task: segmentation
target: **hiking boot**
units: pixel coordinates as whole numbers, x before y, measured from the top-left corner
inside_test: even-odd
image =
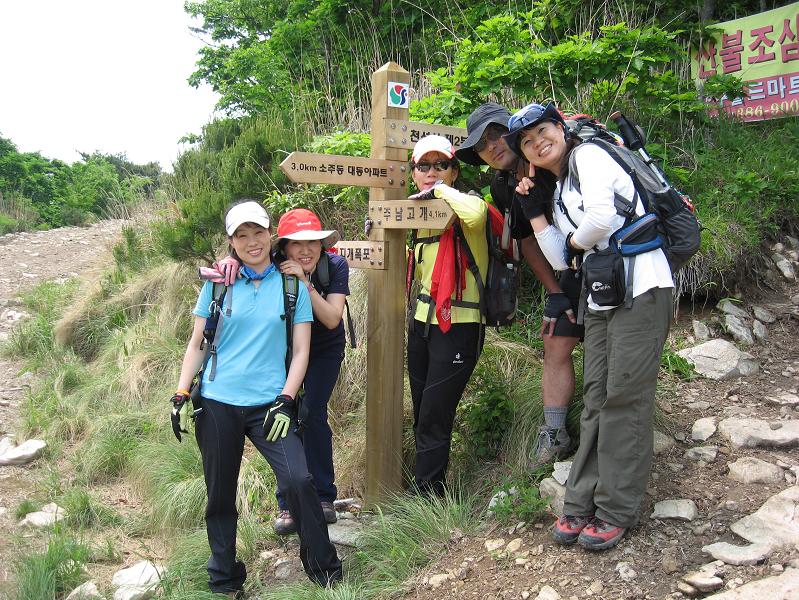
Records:
[[[580,532],[577,542],[583,547],[590,550],[603,550],[611,547],[617,544],[625,534],[626,528],[616,526],[596,517]]]
[[[321,506],[324,516],[325,520],[327,524],[332,524],[337,522],[337,515],[336,511],[332,502],[321,502]]]
[[[288,510],[281,510],[278,515],[273,524],[275,534],[283,536],[292,534],[297,532],[296,524]]]
[[[565,545],[570,545],[576,542],[584,529],[592,520],[594,516],[578,516],[564,515],[558,519],[554,525],[552,531],[552,536],[556,542]]]
[[[571,438],[565,428],[551,428],[544,425],[539,428],[539,435],[532,467],[535,470],[546,464],[551,463],[568,455],[572,448]]]

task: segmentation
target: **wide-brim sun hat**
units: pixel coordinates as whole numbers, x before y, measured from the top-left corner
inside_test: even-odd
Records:
[[[457,158],[468,164],[475,165],[487,164],[473,148],[481,139],[487,127],[492,124],[498,125],[507,130],[508,121],[511,116],[510,112],[502,105],[492,102],[483,104],[470,114],[467,120],[467,138],[455,152]]]
[[[532,103],[519,110],[510,117],[507,124],[509,132],[503,136],[511,150],[521,157],[522,154],[519,145],[519,137],[521,132],[525,129],[545,120],[556,122],[561,124],[565,127],[565,120],[552,101],[545,106],[537,103]]]
[[[320,240],[323,246],[327,248],[335,244],[339,238],[338,232],[334,230],[323,230],[320,219],[315,213],[307,209],[298,208],[288,211],[280,218],[277,228],[277,237],[278,241],[282,239],[297,240]]]
[[[232,236],[240,225],[248,222],[257,224],[269,230],[270,225],[270,220],[264,207],[256,201],[247,201],[233,206],[227,213],[225,217],[225,229],[228,236]]]
[[[453,144],[446,138],[439,135],[433,134],[421,138],[415,145],[412,154],[412,159],[413,163],[418,163],[423,156],[431,152],[439,152],[450,159],[455,158],[455,150]]]

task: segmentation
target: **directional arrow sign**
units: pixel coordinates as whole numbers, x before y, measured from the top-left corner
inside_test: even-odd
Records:
[[[386,119],[386,147],[412,149],[417,141],[426,135],[435,134],[445,137],[457,148],[467,139],[467,130],[463,128],[429,124],[429,123],[398,120]]]
[[[334,247],[338,250],[339,255],[346,259],[350,267],[356,268],[384,270],[386,267],[386,246],[384,242],[374,241],[342,241],[337,242]]]
[[[369,216],[375,228],[390,229],[417,229],[421,228],[440,229],[445,229],[455,220],[456,216],[445,200],[440,199],[432,199],[428,200],[397,200],[369,201]]]
[[[321,154],[301,152],[293,152],[280,164],[280,168],[292,182],[299,183],[328,184],[350,186],[349,185],[382,188],[404,188],[409,180],[409,166],[406,162],[338,155]]]

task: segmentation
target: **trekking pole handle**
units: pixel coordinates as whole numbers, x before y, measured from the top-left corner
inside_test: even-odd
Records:
[[[643,148],[643,141],[633,125],[619,110],[610,115],[610,119],[616,124],[624,141],[625,145],[632,150],[637,151]]]
[[[665,176],[657,166],[652,158],[645,150],[643,140],[634,126],[619,110],[610,115],[610,119],[616,124],[618,128],[626,146],[632,150],[637,151],[658,179],[664,186],[668,185]]]

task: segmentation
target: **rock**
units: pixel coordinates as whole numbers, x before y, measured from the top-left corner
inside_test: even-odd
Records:
[[[763,323],[770,324],[776,322],[776,316],[772,312],[765,308],[760,306],[755,305],[752,308],[755,319],[759,320]]]
[[[741,519],[732,524],[730,529],[741,537],[755,544],[765,544],[774,548],[793,547],[799,539],[799,486],[792,486],[781,492],[770,497],[756,512]]]
[[[588,587],[588,595],[597,594],[601,594],[604,590],[604,586],[602,582],[598,580],[594,580]]]
[[[698,511],[694,501],[687,499],[678,499],[674,500],[666,500],[656,503],[650,518],[655,519],[675,519],[687,521],[691,521],[698,516]]]
[[[704,417],[706,418],[701,418],[694,422],[691,433],[691,438],[696,441],[704,441],[711,437],[716,431],[715,417]]]
[[[296,570],[292,560],[288,558],[278,559],[274,564],[275,572],[275,579],[283,581],[290,579]],[[299,569],[302,569],[301,564]]]
[[[690,573],[683,578],[684,581],[694,588],[702,592],[708,592],[717,590],[723,587],[723,580],[716,576],[701,571]]]
[[[620,562],[615,566],[615,570],[618,572],[621,579],[626,582],[629,582],[633,580],[637,577],[637,573],[628,562]]]
[[[753,565],[764,561],[773,551],[769,545],[765,544],[753,544],[746,546],[738,546],[725,542],[719,542],[712,544],[701,547],[703,552],[709,554],[715,559],[731,565]]]
[[[799,240],[791,236],[787,235],[786,234],[785,239],[789,246],[795,250],[799,250]]]
[[[353,547],[357,547],[359,538],[362,533],[365,526],[362,521],[350,519],[344,519],[328,525],[328,534],[331,542],[335,544]]]
[[[777,466],[753,457],[744,457],[728,465],[730,478],[741,483],[781,483],[783,480],[783,470]]]
[[[58,506],[54,503],[49,503],[39,511],[29,513],[17,524],[21,527],[29,526],[39,528],[48,527],[63,519],[65,515],[64,509]]]
[[[516,538],[510,541],[505,548],[505,551],[509,556],[514,554],[519,551],[522,545],[522,538]]]
[[[679,592],[688,597],[693,597],[698,595],[698,590],[690,585],[682,581],[677,583],[677,588]]]
[[[685,406],[690,409],[702,411],[707,409],[711,407],[711,405],[708,401],[699,400],[698,401],[688,402]]]
[[[769,423],[765,421],[751,418],[729,418],[719,422],[719,430],[721,434],[728,438],[734,448],[749,447],[790,447],[799,445],[799,420],[788,420]]]
[[[741,351],[727,340],[715,339],[696,346],[679,351],[678,354],[693,364],[697,372],[704,377],[716,380],[722,380],[751,375],[759,371],[759,365],[750,354]]]
[[[795,272],[793,266],[785,257],[778,253],[772,254],[772,259],[782,275],[786,279],[790,281],[794,281],[796,277],[795,276]]]
[[[431,587],[435,588],[440,587],[444,583],[449,580],[453,579],[453,575],[446,573],[432,575],[428,579],[428,583]]]
[[[149,561],[144,560],[136,563],[130,567],[117,571],[113,576],[111,584],[117,588],[113,596],[114,600],[145,600],[154,596],[155,588],[159,582],[164,571],[162,567],[158,567]]]
[[[550,508],[555,515],[559,517],[562,515],[565,496],[565,486],[558,483],[555,479],[550,477],[542,480],[539,486],[539,492],[541,497],[550,497],[549,504]]]
[[[788,392],[784,392],[778,395],[765,397],[767,400],[773,403],[784,406],[795,406],[799,405],[799,395]]]
[[[788,569],[783,574],[751,582],[734,589],[706,597],[705,600],[792,600],[799,597],[799,569]]]
[[[76,588],[67,596],[66,600],[102,600],[103,598],[94,582],[89,581]]]
[[[730,315],[725,315],[724,320],[724,326],[726,331],[732,335],[735,340],[744,345],[754,345],[754,338],[751,329],[738,317]]]
[[[672,437],[665,434],[659,431],[655,430],[654,433],[654,454],[659,455],[673,447],[675,445],[675,441]]]
[[[749,316],[747,312],[728,298],[724,298],[717,304],[716,308],[727,315],[733,316],[738,318],[749,319]]]
[[[495,539],[488,539],[484,544],[486,551],[490,553],[495,552],[505,547],[506,543],[504,538],[497,538]]]
[[[561,600],[561,596],[557,591],[548,585],[544,585],[539,592],[535,599],[536,600]]]
[[[667,547],[662,551],[661,568],[665,573],[670,574],[679,571],[680,567],[680,562],[677,555],[678,549],[675,547]]]
[[[569,475],[572,464],[572,461],[566,461],[562,462],[558,462],[554,463],[553,471],[552,476],[559,484],[565,486]]]
[[[23,465],[31,462],[39,457],[43,452],[47,445],[46,441],[32,439],[24,442],[18,446],[7,450],[0,456],[0,466],[5,465]]]
[[[764,324],[759,321],[755,319],[752,326],[752,333],[756,339],[762,342],[768,340],[768,334]]]
[[[693,328],[694,336],[698,341],[706,341],[710,339],[711,335],[710,328],[702,322],[698,320],[693,320],[692,323]]]
[[[7,451],[15,447],[15,442],[13,436],[7,435],[0,438],[0,458]]]
[[[701,460],[708,462],[712,462],[716,459],[719,449],[717,446],[702,446],[688,449],[685,453],[685,458],[696,461]]]

